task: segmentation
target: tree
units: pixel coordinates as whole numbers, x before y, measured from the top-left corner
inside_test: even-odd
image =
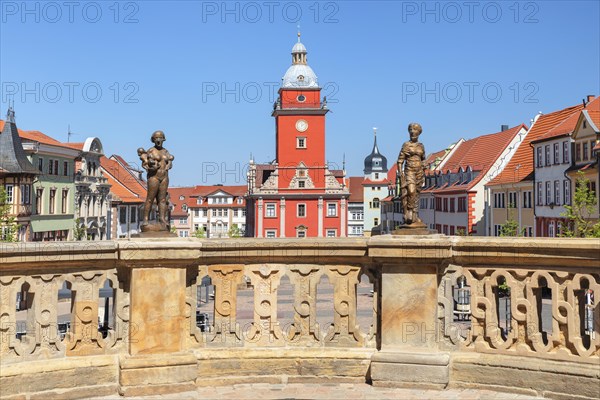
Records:
[[[590,216],[596,211],[597,199],[595,192],[591,190],[590,184],[590,180],[586,178],[583,172],[579,171],[576,180],[576,188],[572,203],[572,205],[564,205],[566,211],[560,215],[570,220],[568,226],[564,227],[560,236],[569,237],[600,237],[600,222],[594,223]]]
[[[199,227],[201,228],[196,229],[192,234],[193,237],[198,238],[206,238],[206,233],[203,227]]]
[[[514,212],[514,205],[509,203],[508,211],[509,217],[505,223],[501,225],[499,233],[499,237],[512,237],[523,236],[524,229],[519,230],[519,223],[513,217],[511,211],[512,209]]]
[[[232,224],[232,225],[228,232],[228,236],[231,238],[234,238],[241,237],[241,231],[238,226],[237,224]]]
[[[12,204],[8,203],[8,195],[4,187],[0,187],[0,242],[14,242],[18,240],[17,235],[19,228],[15,218],[11,213],[12,209]]]
[[[85,225],[84,224],[80,224],[77,220],[74,220],[75,224],[73,229],[73,233],[74,239],[78,241],[82,240],[86,237],[87,229]]]

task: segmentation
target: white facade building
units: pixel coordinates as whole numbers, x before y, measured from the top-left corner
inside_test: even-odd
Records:
[[[387,177],[388,170],[387,163],[387,158],[381,154],[378,148],[377,143],[376,129],[374,129],[374,143],[372,151],[364,160],[364,179],[362,183],[363,189],[364,219],[364,236],[370,236],[374,233],[381,233],[381,205],[382,201],[387,195],[388,187],[389,183]]]

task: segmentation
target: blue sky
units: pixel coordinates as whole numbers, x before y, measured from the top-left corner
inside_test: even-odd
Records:
[[[349,175],[362,175],[363,159],[372,150],[372,127],[377,127],[380,148],[392,166],[411,121],[421,122],[425,130],[421,138],[428,152],[436,151],[459,139],[497,132],[502,124],[528,123],[538,111],[547,112],[579,103],[588,94],[600,95],[600,10],[598,1],[449,2],[375,1],[259,1],[255,2],[167,1],[27,2],[1,0],[0,5],[0,97],[3,119],[10,98],[14,98],[17,120],[20,129],[38,130],[66,142],[68,125],[75,134],[70,141],[82,141],[88,136],[99,136],[108,155],[116,153],[137,164],[137,147],[150,147],[149,137],[154,130],[163,129],[168,137],[165,146],[176,156],[171,176],[171,185],[214,184],[245,184],[245,169],[251,152],[259,163],[275,159],[274,120],[270,115],[276,88],[289,65],[298,24],[308,51],[308,62],[317,74],[331,110],[327,117],[327,159],[339,167],[345,153]]]

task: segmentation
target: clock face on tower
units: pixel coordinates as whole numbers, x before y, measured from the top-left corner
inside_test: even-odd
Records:
[[[297,121],[295,126],[297,131],[301,132],[305,132],[308,128],[308,124],[305,120],[301,119]]]

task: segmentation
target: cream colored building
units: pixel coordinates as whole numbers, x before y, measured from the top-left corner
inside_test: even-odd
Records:
[[[570,179],[571,189],[571,195],[574,197],[576,190],[577,180],[580,170],[590,182],[590,188],[595,194],[598,200],[598,190],[600,183],[599,169],[600,145],[600,99],[597,97],[591,100],[581,112],[578,119],[572,134],[572,138],[574,142],[572,145],[574,157],[571,167],[567,169],[567,175]],[[599,207],[600,202],[597,202],[594,212],[588,216],[592,221],[598,221],[599,217]]]

